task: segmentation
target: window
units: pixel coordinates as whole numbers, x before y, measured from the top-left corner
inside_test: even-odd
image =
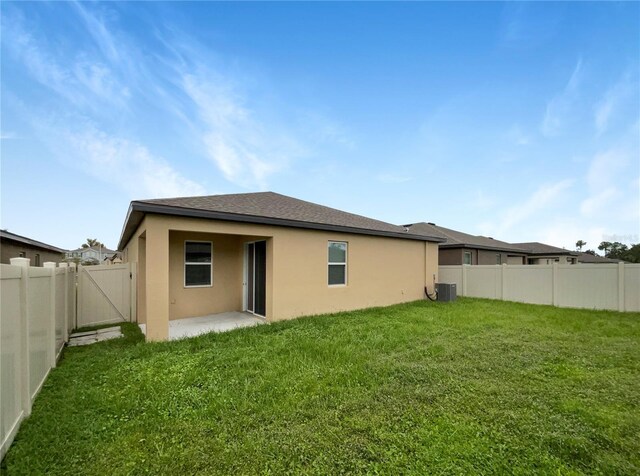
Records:
[[[496,264],[502,264],[502,257],[500,253],[496,254]]]
[[[464,252],[463,260],[463,264],[469,265],[473,264],[471,263],[472,253],[470,252]]]
[[[40,256],[41,255],[37,254],[35,256],[34,263],[35,261],[35,266],[40,266]]]
[[[185,241],[185,260],[184,283],[185,287],[200,287],[212,285],[212,242]]]
[[[347,242],[343,242],[329,241],[328,246],[328,286],[341,285],[346,285],[347,281]]]
[[[20,252],[19,253],[19,257],[24,258],[26,257],[26,252],[22,251]]]

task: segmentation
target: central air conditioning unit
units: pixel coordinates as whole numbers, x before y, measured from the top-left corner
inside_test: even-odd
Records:
[[[437,297],[438,301],[446,302],[455,301],[457,297],[456,284],[436,283]]]

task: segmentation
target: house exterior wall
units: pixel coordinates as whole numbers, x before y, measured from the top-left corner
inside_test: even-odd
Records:
[[[441,266],[452,265],[460,265],[464,264],[464,252],[471,253],[471,265],[477,265],[513,264],[526,264],[525,256],[511,256],[507,253],[493,250],[486,250],[471,248],[439,248],[439,262]],[[501,258],[500,264],[497,261],[497,255],[500,254]]]
[[[461,265],[463,262],[463,258],[462,249],[458,248],[439,248],[439,261],[440,265]]]
[[[526,257],[524,256],[508,256],[507,259],[507,264],[512,265],[521,265],[526,264]]]
[[[504,252],[487,250],[477,250],[478,258],[476,264],[481,265],[491,265],[507,263],[508,254]],[[497,255],[500,255],[500,262],[498,263],[497,259]]]
[[[144,302],[138,305],[139,321],[147,323],[147,338],[151,340],[167,339],[169,319],[242,309],[244,243],[260,237],[267,240],[266,319],[274,321],[315,314],[394,304],[423,298],[425,284],[433,292],[434,274],[437,281],[438,265],[438,248],[436,243],[372,236],[190,218],[148,214],[123,250],[125,261],[138,260],[138,300]],[[213,286],[206,288],[184,288],[183,278],[184,274],[183,248],[185,239],[202,239],[213,242]],[[348,242],[346,286],[327,286],[327,247],[330,240]],[[140,253],[141,236],[145,236],[145,253]]]
[[[426,258],[434,256],[437,245],[416,241],[340,233],[288,229],[274,236],[274,307],[272,320],[288,319],[300,316],[394,304],[423,298],[425,284],[433,291],[433,275],[437,275],[437,259],[430,264]],[[343,286],[327,286],[327,243],[331,240],[348,242],[347,263],[347,284]]]
[[[23,243],[3,239],[0,245],[0,262],[4,264],[10,264],[10,258],[22,257],[20,253],[24,253],[24,257],[30,259],[30,266],[41,266],[46,262],[61,262],[63,258],[62,253],[54,252],[50,250],[43,249]],[[36,262],[36,255],[39,255],[39,263]]]
[[[170,250],[169,254],[170,260],[169,272],[170,284],[170,307],[169,318],[173,319],[198,316],[217,313],[242,310],[243,291],[242,287],[243,275],[243,260],[244,254],[243,241],[239,236],[175,231],[171,231],[169,241]],[[184,246],[186,240],[201,241],[212,241],[212,285],[208,287],[184,287]]]
[[[557,262],[560,264],[577,264],[577,257],[573,256],[557,255],[546,255],[544,256],[537,256],[528,258],[528,264],[533,265],[544,265],[553,264],[553,262]]]

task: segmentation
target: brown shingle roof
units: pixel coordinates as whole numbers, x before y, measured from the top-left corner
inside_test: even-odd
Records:
[[[524,243],[514,243],[513,245],[517,246],[526,250],[527,253],[531,255],[565,255],[578,256],[578,252],[573,251],[553,246],[538,242],[526,242]]]
[[[405,226],[409,228],[409,233],[425,234],[430,235],[439,236],[447,240],[439,246],[445,248],[453,248],[462,247],[495,250],[516,253],[526,254],[525,250],[515,245],[488,237],[477,235],[472,235],[440,226],[430,223],[421,222]]]
[[[124,246],[137,226],[136,219],[131,217],[136,213],[154,213],[189,216],[230,221],[235,221],[314,229],[330,230],[429,241],[442,241],[438,236],[409,234],[403,227],[309,202],[272,192],[253,193],[142,200],[132,202],[130,210],[120,242],[119,249]]]
[[[62,249],[27,237],[26,237],[9,232],[5,230],[0,230],[0,240],[8,240],[18,242],[35,247],[54,252],[64,253],[66,251]]]
[[[580,252],[578,258],[578,263],[593,264],[615,264],[621,262],[622,260],[608,258],[597,255],[591,255],[590,253]]]

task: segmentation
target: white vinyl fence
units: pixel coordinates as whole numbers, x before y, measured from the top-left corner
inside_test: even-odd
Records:
[[[443,283],[455,283],[458,295],[539,304],[546,304],[561,307],[596,309],[640,312],[640,264],[556,264],[550,265],[473,265],[439,266],[439,281]]]
[[[77,275],[74,265],[47,263],[42,267],[30,267],[28,258],[13,258],[10,265],[0,264],[0,436],[1,446],[0,459],[5,455],[14,438],[23,419],[30,415],[32,404],[50,371],[54,367],[73,329],[97,324],[135,321],[135,265],[128,264],[109,266],[80,267]],[[77,308],[77,303],[81,303],[81,309]]]
[[[58,269],[54,263],[45,263],[45,267],[29,267],[29,258],[14,258],[11,265],[1,264],[0,274],[0,439],[2,443],[0,457],[4,456],[15,436],[22,420],[31,413],[31,404],[40,390],[51,368],[56,366],[56,362],[75,323],[75,271],[62,263]]]

